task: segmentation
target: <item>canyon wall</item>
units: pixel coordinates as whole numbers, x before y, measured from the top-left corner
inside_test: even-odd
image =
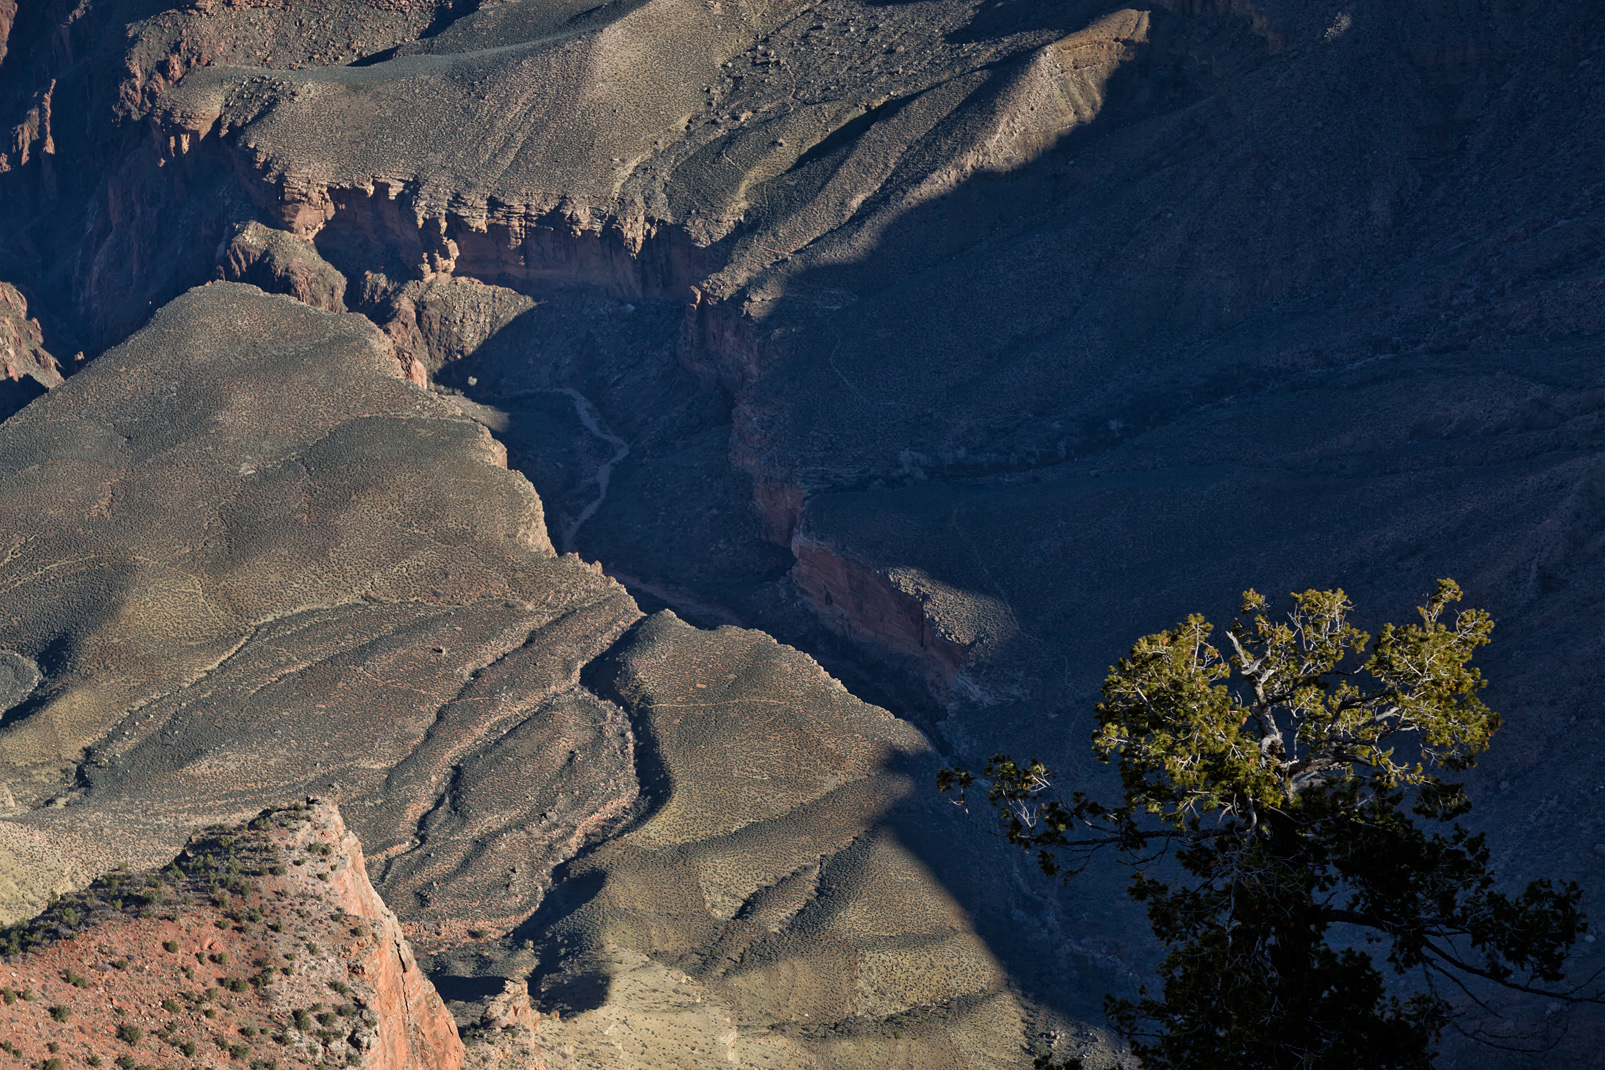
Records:
[[[400,926],[367,881],[361,848],[331,804],[315,800],[263,812],[246,824],[212,827],[194,836],[171,864],[157,871],[117,871],[54,903],[46,913],[0,933],[7,950],[5,1000],[0,1012],[11,1056],[42,1064],[64,1045],[70,1056],[101,1063],[143,1056],[192,1059],[203,1065],[290,1058],[378,1070],[462,1070],[465,1049],[445,1005],[420,970]]]

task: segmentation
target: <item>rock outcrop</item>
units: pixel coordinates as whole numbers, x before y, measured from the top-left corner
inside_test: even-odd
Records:
[[[37,319],[29,317],[26,300],[10,283],[0,282],[0,375],[0,418],[10,415],[25,404],[63,381],[59,363],[44,347],[41,329]]]
[[[292,235],[252,222],[241,227],[221,252],[218,278],[254,285],[269,293],[284,293],[314,308],[339,313],[345,311],[346,278],[325,262],[311,244]]]
[[[462,1070],[465,1050],[446,1007],[418,966],[400,926],[368,882],[360,845],[330,803],[312,800],[262,812],[246,824],[211,827],[195,835],[171,864],[155,871],[117,871],[54,903],[44,914],[0,932],[4,1002],[0,1020],[10,1056],[38,1066],[62,1057],[95,1065],[159,1058],[198,1067],[296,1062],[379,1070]]]

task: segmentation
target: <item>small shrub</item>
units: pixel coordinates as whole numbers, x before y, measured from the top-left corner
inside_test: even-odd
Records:
[[[308,1031],[311,1023],[310,1017],[305,1009],[297,1009],[293,1016],[295,1025],[298,1030],[304,1032]]]
[[[187,1057],[193,1057],[196,1050],[196,1046],[194,1042],[190,1040],[185,1040],[178,1046],[180,1051]]]
[[[349,986],[338,980],[330,980],[327,984],[330,989],[343,996],[348,995],[350,991]]]
[[[230,1044],[227,1049],[230,1056],[236,1060],[240,1060],[250,1052],[250,1046],[245,1044]]]
[[[139,1027],[125,1022],[118,1025],[116,1032],[117,1038],[131,1046],[137,1046],[143,1037],[143,1030]]]
[[[170,953],[174,953],[178,951],[178,944],[174,941],[168,940],[170,941],[164,941],[162,945],[164,950]]]
[[[217,1014],[216,1008],[208,1006],[203,1011],[204,1016],[209,1019],[214,1019]]]
[[[115,1065],[122,1070],[134,1070],[136,1063],[132,1056],[125,1054],[118,1057],[115,1061]]]
[[[4,1004],[8,1006],[14,1004],[17,997],[17,993],[9,987],[4,987],[0,989],[0,999],[3,999]]]
[[[88,983],[87,979],[81,975],[69,969],[65,973],[64,978],[66,982],[74,987],[81,988],[87,987]]]
[[[214,963],[220,965],[227,965],[229,961],[229,955],[225,950],[209,955],[210,960]]]
[[[248,985],[247,981],[243,978],[233,977],[224,980],[223,985],[227,990],[237,993],[243,992],[247,989]]]
[[[180,1007],[177,1001],[171,998],[167,998],[162,1001],[161,1007],[169,1013],[175,1014],[179,1012]]]
[[[317,1020],[319,1024],[327,1028],[333,1026],[336,1021],[336,1015],[331,1012],[324,1012],[317,1015]]]
[[[101,1066],[103,1061],[98,1054],[92,1054],[87,1057],[86,1061],[89,1066],[97,1068]]]
[[[129,968],[129,961],[125,958],[120,958],[113,961],[111,964],[116,970],[125,971]]]
[[[57,1005],[49,1008],[51,1016],[55,1021],[62,1022],[66,1022],[70,1016],[70,1011],[68,1007]]]

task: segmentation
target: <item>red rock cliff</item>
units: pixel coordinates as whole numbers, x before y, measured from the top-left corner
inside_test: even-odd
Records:
[[[369,884],[360,848],[332,804],[315,802],[261,814],[247,825],[209,829],[195,836],[172,865],[152,874],[113,873],[28,922],[0,932],[0,1029],[8,1054],[34,1067],[55,1059],[133,1067],[152,1059],[186,1068],[271,1067],[297,1062],[374,1070],[462,1070],[465,1052],[451,1014],[417,964],[396,920]]]

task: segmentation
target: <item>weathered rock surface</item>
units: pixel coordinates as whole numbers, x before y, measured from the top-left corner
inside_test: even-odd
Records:
[[[417,963],[399,924],[368,883],[361,847],[333,805],[316,801],[261,813],[247,825],[215,826],[194,835],[174,861],[159,871],[117,871],[52,904],[48,912],[0,933],[5,956],[0,1026],[12,1057],[36,1066],[56,1058],[95,1064],[154,1057],[192,1067],[288,1062],[341,1065],[369,1070],[462,1070],[465,1052],[452,1017]]]
[[[1027,1010],[1009,989],[1005,970],[974,926],[977,906],[1015,901],[1017,889],[997,871],[977,871],[966,826],[922,788],[936,765],[924,739],[904,722],[853,697],[805,656],[759,633],[726,627],[704,632],[662,612],[646,620],[598,671],[598,686],[630,710],[640,733],[650,815],[567,867],[565,881],[524,931],[540,943],[539,1001],[560,1016],[542,1023],[542,1036],[586,1067],[956,1067],[1017,1065],[1031,1035]]]
[[[1540,871],[1600,883],[1596,587],[1599,332],[1605,327],[1598,160],[1605,155],[1605,21],[1570,3],[842,1],[794,5],[680,1],[598,7],[519,0],[481,4],[163,5],[97,0],[24,9],[0,68],[0,276],[24,282],[54,352],[95,354],[220,267],[214,251],[247,223],[288,255],[252,278],[381,325],[357,347],[388,375],[436,392],[413,424],[457,437],[441,454],[488,448],[471,421],[491,428],[538,487],[558,540],[628,577],[646,607],[758,625],[817,653],[858,692],[917,715],[939,745],[971,763],[1003,746],[1053,759],[1077,777],[1099,776],[1084,760],[1089,706],[1105,667],[1135,637],[1196,608],[1227,612],[1239,589],[1345,585],[1370,612],[1406,614],[1432,578],[1454,574],[1502,622],[1487,664],[1507,729],[1472,783],[1501,864],[1513,881]],[[106,829],[144,828],[125,852],[173,844],[182,818],[158,816],[174,797],[251,810],[275,793],[340,784],[381,886],[432,950],[535,908],[549,867],[608,822],[628,819],[636,790],[631,729],[618,703],[578,683],[635,617],[634,604],[595,573],[551,559],[522,583],[492,565],[458,589],[450,533],[416,565],[408,555],[464,510],[504,531],[503,508],[463,504],[483,469],[427,460],[392,426],[347,450],[353,430],[298,442],[271,481],[282,513],[229,482],[142,491],[194,525],[131,522],[103,545],[147,536],[248,557],[279,577],[248,597],[175,567],[173,553],[115,558],[118,594],[51,594],[80,559],[96,503],[49,497],[17,468],[12,531],[50,533],[1,567],[0,640],[45,670],[41,689],[0,718],[0,747],[27,746],[0,803],[72,800],[0,823],[9,901],[33,903],[114,863]],[[1123,963],[1139,920],[1080,884],[1048,912],[1082,919],[1051,939]],[[338,475],[400,458],[329,552],[360,565],[324,583],[303,523],[317,530],[330,507],[356,499]],[[584,945],[615,958],[614,991],[650,1002],[663,986],[650,941]],[[115,442],[61,432],[51,486],[88,486]],[[198,419],[140,381],[150,426]],[[349,752],[372,735],[362,702],[395,726],[361,762]],[[557,771],[537,760],[526,799],[513,772],[537,755],[584,755]],[[164,654],[131,621],[183,621]],[[125,469],[165,471],[174,486],[206,466],[163,468],[157,451]],[[105,738],[105,766],[71,767],[83,742]],[[328,403],[348,392],[343,379],[305,389]],[[263,785],[261,799],[229,775],[231,761]],[[328,707],[315,730],[285,710]]]
[[[552,553],[537,497],[485,431],[445,400],[408,384],[383,335],[361,317],[332,315],[246,286],[218,283],[186,294],[142,333],[0,427],[0,503],[15,538],[6,565],[3,647],[40,663],[44,683],[3,717],[0,756],[14,807],[54,798],[57,805],[0,821],[0,847],[16,887],[4,907],[14,918],[63,882],[170,853],[188,828],[316,789],[345,801],[374,861],[376,879],[410,924],[444,940],[470,926],[513,925],[535,908],[552,866],[628,808],[636,793],[630,729],[621,712],[578,687],[577,674],[639,615],[624,590],[575,558]]]
[[[11,415],[29,401],[62,382],[59,363],[44,347],[40,326],[37,320],[28,316],[27,302],[11,283],[0,282],[0,372],[4,377],[0,382],[0,418]]]
[[[1024,1036],[1048,1013],[1015,993],[971,910],[986,900],[1042,911],[1011,874],[974,865],[976,836],[921,790],[935,763],[918,731],[850,695],[806,656],[750,630],[699,631],[664,613],[629,632],[640,611],[600,570],[550,549],[539,502],[462,400],[408,383],[385,337],[367,321],[221,281],[191,292],[161,311],[147,328],[0,426],[0,500],[23,532],[3,567],[0,642],[19,682],[0,737],[11,810],[0,819],[4,906],[16,918],[122,864],[159,864],[193,827],[314,791],[342,804],[376,887],[420,950],[498,978],[534,975],[545,1043],[515,997],[463,1018],[489,1048],[473,1065],[524,1064],[571,1047],[578,1065],[697,1065],[744,1051],[759,1065],[1017,1066]],[[605,998],[580,1008],[574,992],[612,985]],[[593,1032],[638,1023],[597,1049]]]
[[[346,278],[324,261],[312,245],[289,234],[252,222],[241,227],[223,250],[218,273],[220,279],[254,285],[270,293],[283,293],[315,308],[337,313],[346,311],[344,298],[347,286]]]

